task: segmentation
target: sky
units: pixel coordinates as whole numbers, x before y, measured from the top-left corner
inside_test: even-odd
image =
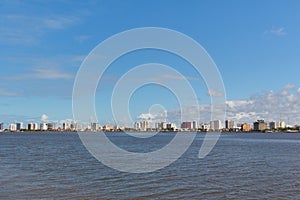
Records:
[[[161,27],[178,31],[194,39],[206,50],[216,64],[222,77],[226,91],[227,107],[227,118],[240,122],[252,122],[258,119],[275,120],[283,120],[293,125],[300,124],[300,23],[300,2],[296,0],[255,0],[251,1],[229,0],[202,0],[180,1],[169,0],[137,1],[130,0],[122,1],[111,0],[103,1],[54,1],[37,1],[2,0],[0,4],[0,122],[9,123],[21,121],[25,123],[36,121],[71,121],[73,117],[72,110],[72,92],[76,75],[83,61],[98,44],[115,34],[134,28],[151,27]],[[113,63],[99,83],[95,99],[99,124],[114,123],[110,107],[112,90],[118,79],[127,71],[138,65],[152,62],[167,64],[180,71],[189,81],[196,92],[201,110],[200,123],[210,119],[205,115],[209,112],[209,100],[213,94],[209,94],[201,76],[194,71],[187,62],[168,53],[154,50],[146,50],[131,53],[120,58]],[[168,112],[167,121],[179,121],[173,118],[179,113],[177,97],[165,88],[150,85],[139,88],[132,96],[129,104],[132,120],[154,119],[161,120],[166,117],[159,114],[163,109]],[[192,106],[185,108],[190,114],[191,121],[195,114]],[[163,78],[173,80],[178,78],[167,74],[160,74]],[[129,120],[124,118],[123,125],[131,125]],[[178,84],[183,80],[178,79]]]

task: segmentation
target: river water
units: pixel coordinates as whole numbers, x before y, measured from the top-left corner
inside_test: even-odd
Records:
[[[85,148],[76,133],[0,133],[0,199],[300,199],[300,134],[223,134],[212,152],[203,159],[198,159],[198,154],[204,135],[199,133],[189,150],[178,160],[169,166],[153,173],[137,174],[124,173],[108,168],[91,156]],[[174,135],[170,133],[158,135],[149,142],[140,142],[147,139],[134,140],[130,137],[120,133],[111,133],[109,136],[112,141],[125,149],[132,150],[154,150],[162,147],[172,139]]]

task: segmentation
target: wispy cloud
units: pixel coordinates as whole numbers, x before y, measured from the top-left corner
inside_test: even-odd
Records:
[[[297,87],[295,85],[291,84],[286,84],[284,87],[284,89],[289,90],[293,90]]]
[[[273,28],[269,30],[265,31],[265,34],[269,34],[277,36],[283,36],[287,34],[287,33],[284,27],[280,27],[278,28]]]
[[[7,14],[5,15],[0,15],[0,24],[1,28],[0,35],[0,43],[5,44],[25,44],[25,45],[38,43],[42,36],[50,30],[55,30],[64,29],[79,22],[79,18],[72,16],[55,15],[51,16],[33,16],[23,15]]]
[[[82,43],[80,42],[84,42],[90,39],[92,37],[89,35],[77,35],[79,36],[75,36],[74,39],[79,42]]]
[[[66,71],[71,71],[75,74],[76,69],[80,67],[80,65],[85,58],[85,55],[68,55],[50,56],[46,57],[32,56],[15,56],[11,55],[13,56],[0,56],[0,62],[5,63],[10,63],[14,65],[15,66],[23,65],[27,66],[31,66],[30,72],[31,71],[37,73],[41,73],[41,71],[45,71],[48,69],[51,73],[51,70],[55,72],[55,71],[59,71],[59,69],[63,69]],[[16,75],[19,76],[21,75]]]
[[[79,19],[73,16],[57,16],[50,18],[46,18],[42,20],[42,26],[40,27],[43,27],[43,23],[45,28],[54,29],[63,29],[73,24],[76,24],[79,20]]]
[[[182,76],[170,74],[165,74],[161,77],[164,79],[168,79],[179,80],[200,80],[200,78],[188,76]]]
[[[24,74],[20,74],[16,75],[3,77],[3,79],[10,80],[16,80],[33,79],[70,79],[74,78],[74,75],[70,73],[64,72],[57,69],[51,68],[34,68],[31,73]]]
[[[65,67],[70,67],[74,68],[75,67],[79,67],[83,60],[85,59],[86,55],[67,55],[51,56],[43,57],[33,56],[29,56],[25,55],[27,56],[0,56],[0,61],[4,62],[15,63],[36,67],[40,67],[42,66],[45,68],[49,68],[54,67],[58,68],[62,67],[67,68]]]
[[[6,67],[6,63],[10,63],[14,67],[12,67],[4,73],[0,75],[0,80],[4,80],[1,83],[2,92],[2,96],[21,97],[43,96],[40,90],[47,90],[47,96],[56,96],[64,98],[70,98],[72,91],[73,81],[78,68],[85,57],[84,55],[63,55],[46,57],[34,56],[0,56],[0,62],[2,62],[4,67]],[[25,66],[27,67],[20,67]]]
[[[72,74],[60,71],[56,69],[36,68],[38,69],[33,69],[33,71],[34,73],[28,75],[33,78],[48,79],[71,79],[75,76]]]
[[[7,89],[0,88],[0,96],[12,97],[17,96],[18,96],[18,93],[13,91],[11,91]]]

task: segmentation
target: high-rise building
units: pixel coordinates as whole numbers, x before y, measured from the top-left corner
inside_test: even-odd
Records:
[[[162,130],[166,130],[167,128],[167,123],[165,122],[159,122],[155,123],[155,129]]]
[[[222,128],[222,124],[221,120],[214,120],[216,121],[211,121],[210,124],[210,129],[213,131],[218,131],[222,129],[223,127]]]
[[[99,123],[93,122],[91,125],[91,130],[94,131],[99,131],[100,127]]]
[[[33,123],[33,130],[35,131],[39,129],[38,124],[39,123]]]
[[[63,130],[65,130],[69,129],[69,126],[67,122],[63,122],[62,127]]]
[[[192,125],[192,129],[198,130],[196,129],[200,128],[198,126],[198,122],[197,121],[193,121]]]
[[[71,122],[70,129],[73,131],[77,131],[78,129],[78,123],[77,122],[73,122],[72,124]]]
[[[162,128],[161,122],[157,122],[156,124],[155,122],[155,128],[159,130],[163,129]]]
[[[192,128],[193,123],[191,122],[182,122],[181,127],[182,129],[186,129],[191,130]]]
[[[17,128],[16,124],[9,124],[9,130],[12,131],[16,131],[17,129]]]
[[[283,121],[278,121],[280,122],[276,122],[276,127],[279,128],[286,128],[286,123]]]
[[[33,127],[33,123],[28,123],[27,126],[27,130],[30,131],[34,130]]]
[[[269,129],[273,130],[276,129],[276,122],[270,122],[269,125]]]
[[[4,129],[4,123],[0,123],[0,131],[3,131]]]
[[[57,129],[57,127],[56,123],[52,122],[54,123],[49,123],[48,122],[47,127],[48,125],[47,130],[52,131]]]
[[[225,123],[225,128],[229,130],[230,129],[234,129],[234,121],[230,120],[226,120]]]
[[[167,128],[165,129],[173,131],[177,129],[176,125],[173,123],[168,123],[167,126]]]
[[[167,123],[165,122],[161,122],[161,127],[163,130],[167,129]]]
[[[48,126],[47,123],[43,122],[40,124],[40,130],[43,131],[47,131],[48,130]]]
[[[140,122],[135,122],[134,127],[136,130],[140,130],[141,128],[141,126]]]
[[[267,122],[266,124],[264,120],[257,120],[257,121],[253,123],[253,130],[256,131],[265,131],[267,128]]]
[[[142,124],[142,128],[141,126],[142,131],[148,131],[146,130],[150,128],[150,124],[149,121],[143,121]]]
[[[17,123],[16,124],[16,130],[19,131],[23,129],[23,123],[21,122]]]
[[[135,122],[135,129],[141,131],[147,131],[150,127],[150,122],[148,121],[144,121],[140,122]]]

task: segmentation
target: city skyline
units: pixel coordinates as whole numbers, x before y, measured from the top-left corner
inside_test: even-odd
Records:
[[[212,120],[208,122],[190,121],[182,121],[178,124],[172,122],[162,121],[153,121],[149,120],[139,121],[135,121],[132,125],[126,126],[121,126],[117,124],[102,124],[102,125],[98,122],[89,122],[79,123],[75,121],[47,121],[47,120],[40,122],[32,121],[28,123],[19,122],[6,124],[0,121],[0,131],[20,131],[24,130],[31,131],[101,131],[99,130],[108,131],[116,131],[123,130],[121,131],[131,130],[140,131],[144,132],[156,130],[181,131],[195,131],[199,130],[206,131],[218,131],[220,130],[233,132],[238,131],[248,132],[251,131],[260,131],[280,129],[288,129],[292,128],[300,131],[300,124],[296,124],[292,125],[283,121],[270,121],[262,119],[259,119],[251,123],[250,124],[246,122],[240,123],[236,123],[235,121],[226,119],[223,123],[221,120]]]
[[[96,94],[96,104],[99,124],[113,124],[113,118],[110,109],[110,95],[115,82],[129,69],[140,64],[152,62],[165,63],[180,71],[189,81],[198,94],[201,118],[196,121],[209,121],[210,96],[226,95],[227,103],[227,119],[250,123],[258,119],[268,119],[272,121],[285,121],[294,124],[300,124],[300,87],[299,78],[300,70],[299,45],[300,29],[298,25],[300,2],[296,1],[283,2],[275,1],[242,2],[238,1],[226,2],[192,1],[188,4],[174,1],[129,2],[109,1],[90,1],[80,2],[66,1],[60,2],[44,1],[38,3],[34,1],[2,1],[0,5],[1,16],[0,21],[2,29],[0,33],[1,68],[0,103],[0,122],[9,123],[20,121],[24,122],[49,120],[50,121],[72,121],[72,90],[76,74],[83,60],[94,47],[107,38],[117,33],[133,28],[152,26],[170,28],[181,32],[191,37],[204,47],[218,66],[226,89],[226,94],[219,94],[213,91],[208,91],[200,75],[195,73],[189,64],[173,56],[162,52],[152,51],[136,52],[121,58],[113,64],[101,81]],[[145,86],[135,93],[130,104],[133,121],[149,119],[158,120],[165,117],[167,121],[179,122],[179,112],[178,103],[172,93],[163,88]],[[161,104],[165,110],[154,114],[148,109],[155,104]],[[194,120],[195,112],[192,106],[183,108],[190,114],[190,120]],[[161,78],[180,81],[180,77],[176,77],[169,74],[161,74]],[[133,123],[125,120],[123,125]],[[166,110],[169,116],[162,115]]]

